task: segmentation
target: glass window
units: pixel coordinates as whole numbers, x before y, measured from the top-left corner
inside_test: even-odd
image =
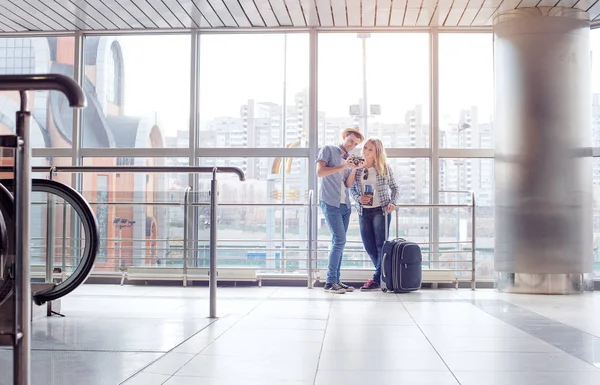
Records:
[[[493,124],[494,102],[493,73],[493,33],[463,33],[449,34],[445,33],[439,35],[439,123],[440,127],[439,144],[441,148],[494,148]]]
[[[324,33],[319,35],[318,91],[319,111],[318,142],[320,147],[326,144],[335,144],[339,142],[342,130],[347,127],[359,127],[366,137],[379,137],[386,147],[429,147],[430,126],[429,121],[429,35],[425,33]]]
[[[183,211],[184,191],[189,182],[188,173],[156,173],[106,172],[100,171],[96,172],[82,173],[83,194],[96,212],[102,238],[101,244],[104,248],[99,257],[94,270],[118,271],[121,267],[134,266],[166,266],[166,259],[173,258],[181,259],[183,232]],[[139,166],[187,165],[187,158],[120,158],[84,158],[84,166],[113,166],[119,162],[127,161],[130,165]],[[58,173],[58,177],[71,178],[67,173]]]
[[[83,114],[83,124],[82,131],[83,147],[94,148],[135,148],[188,147],[187,141],[181,140],[189,134],[190,66],[191,43],[189,35],[152,35],[148,36],[88,36],[85,40],[85,80],[84,89],[89,103]],[[65,115],[63,120],[69,123],[72,118]]]
[[[35,38],[0,38],[0,75],[38,74],[57,73],[72,77],[74,60],[74,39],[70,37],[37,37]],[[68,105],[63,94],[57,91],[35,91],[30,98],[29,105],[32,111],[31,128],[31,145],[35,148],[66,148],[71,147],[72,125],[72,110]],[[0,92],[0,135],[15,132],[15,113],[20,107],[20,97],[18,92]],[[63,116],[70,113],[70,121],[64,121]]]
[[[200,123],[199,146],[213,148],[306,147],[308,138],[308,53],[308,34],[293,33],[295,34],[253,34],[201,35],[200,50]]]
[[[600,147],[600,29],[592,29],[590,32],[590,45],[591,51],[590,55],[591,59],[591,75],[592,83],[591,81],[592,95],[592,122],[593,144],[594,147]],[[596,163],[594,163],[594,167],[596,168]]]
[[[440,189],[440,204],[471,204],[471,198],[469,193],[458,193],[445,191],[459,191],[474,192],[476,200],[476,273],[477,279],[493,279],[494,257],[494,163],[493,159],[455,158],[441,158],[440,163],[439,185]],[[470,210],[459,208],[440,209],[439,226],[440,242],[457,242],[456,244],[448,243],[441,246],[439,250],[448,252],[440,255],[440,260],[470,260],[471,244],[464,241],[472,241],[471,214]],[[436,268],[471,269],[470,264],[453,262],[446,264],[441,264]],[[463,252],[455,254],[447,251],[457,250],[459,247]],[[469,273],[463,271],[462,278],[470,278]]]
[[[229,267],[253,267],[268,271],[295,272],[306,269],[308,222],[306,206],[308,200],[307,159],[301,158],[247,158],[225,157],[223,158],[200,158],[200,166],[229,166],[238,167],[246,171],[246,181],[241,183],[235,174],[218,174],[219,205],[217,214],[219,237],[218,266]],[[198,234],[199,244],[198,258],[194,263],[201,267],[208,266],[210,213],[208,205],[198,206],[199,230]],[[195,198],[196,202],[206,204],[210,202],[210,186],[211,174],[199,174],[200,186]],[[291,206],[265,206],[265,203],[278,204],[285,203]]]
[[[593,255],[594,271],[596,278],[600,277],[600,158],[594,158],[593,161],[593,234]]]

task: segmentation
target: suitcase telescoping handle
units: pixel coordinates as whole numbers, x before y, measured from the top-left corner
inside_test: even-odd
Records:
[[[386,233],[384,244],[384,246],[387,241],[389,236],[388,229],[388,216],[387,209],[385,213],[384,212],[385,224],[385,235]],[[387,254],[388,253],[383,253],[382,257],[382,261],[380,262],[380,266],[382,266],[381,271],[384,278],[386,278],[385,269],[383,269],[383,268]]]
[[[385,235],[386,233],[384,244],[387,243],[389,237],[388,218],[388,214],[387,209],[384,214],[385,222],[384,227],[385,225]],[[384,266],[385,260],[387,256],[387,253],[383,253],[382,258],[382,262],[381,260],[380,266]],[[386,278],[385,269],[381,269],[383,277]]]

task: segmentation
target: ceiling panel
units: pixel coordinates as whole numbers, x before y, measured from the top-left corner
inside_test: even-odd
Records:
[[[458,24],[468,4],[469,4],[469,0],[455,0],[451,6],[450,10],[443,24],[445,26],[455,27],[459,25]]]
[[[97,9],[99,1],[97,0],[95,1],[83,2],[79,3],[75,2],[77,7],[84,13],[97,22],[101,25],[106,29],[116,29],[117,27],[111,20],[113,19],[106,11],[102,12]]]
[[[392,3],[391,13],[389,25],[392,26],[402,26],[404,21],[405,10],[407,5],[407,0],[394,0]]]
[[[480,26],[491,25],[491,17],[494,12],[495,12],[496,8],[481,8],[477,15],[475,17],[472,24],[474,26]]]
[[[105,4],[113,9],[119,7],[124,10],[123,15],[129,14],[132,17],[145,28],[157,28],[155,23],[147,16],[145,12],[129,0],[102,0]]]
[[[240,3],[236,0],[210,0],[210,2],[214,8],[218,16],[225,15],[229,14],[234,19],[237,26],[242,27],[251,27],[252,25]],[[226,23],[225,26],[233,26]]]
[[[284,0],[269,0],[268,2],[270,5],[277,20],[279,26],[293,26],[291,19],[286,6]]]
[[[452,1],[448,0],[440,0],[437,5],[436,9],[433,15],[430,20],[430,26],[443,26],[445,21],[447,18],[450,11],[452,5]]]
[[[79,30],[89,31],[142,30],[149,29],[230,28],[327,27],[416,27],[438,26],[455,27],[488,26],[492,24],[494,16],[507,10],[527,7],[560,6],[587,11],[592,19],[600,22],[600,0],[0,0],[0,32],[10,33],[27,31],[38,32],[74,31]]]
[[[305,17],[301,6],[299,0],[285,0],[288,10],[290,16],[294,27],[306,27],[306,22]]]
[[[267,27],[274,27],[279,26],[279,22],[268,0],[256,0],[254,3],[257,9],[257,11],[262,17],[262,19]]]
[[[367,27],[371,27],[375,26],[375,22],[376,6],[377,5],[376,1],[371,1],[367,2],[363,1],[362,4],[362,11],[361,26]]]
[[[593,21],[594,20],[600,15],[600,1],[597,1],[588,11],[589,15],[590,13],[590,17]]]
[[[319,26],[319,19],[316,8],[314,0],[299,0],[308,26]],[[330,11],[325,10],[325,14]]]
[[[577,0],[560,0],[557,5],[558,6],[564,7],[571,8],[579,1]]]
[[[54,0],[54,3],[56,3],[64,14],[68,15],[70,14],[83,21],[90,29],[99,30],[105,30],[106,28],[87,12],[86,12],[85,8],[89,8],[87,2],[81,2],[77,5],[73,3],[68,0]]]
[[[376,26],[388,26],[390,18],[391,12],[392,0],[377,0],[376,20],[375,23]]]
[[[190,3],[186,4],[187,9],[180,3],[176,0],[162,0],[166,6],[170,8],[170,10],[184,28],[196,28],[200,26],[195,22],[190,13],[191,5]]]
[[[592,7],[596,1],[597,0],[579,0],[573,7],[581,10],[586,11]]]
[[[235,26],[235,21],[232,16],[228,13],[222,15],[218,15],[212,5],[206,0],[196,0],[190,1],[189,10],[191,11],[192,19],[201,26],[202,20],[205,20],[208,25],[212,27],[222,27],[226,25],[225,20],[230,24],[227,26]],[[182,5],[187,8],[187,1],[177,0]],[[223,3],[218,3],[224,7]]]
[[[127,21],[127,18],[124,18],[120,15],[129,14],[119,5],[114,5],[114,9],[110,7],[109,3],[115,3],[113,2],[104,1],[96,0],[89,3],[97,10],[98,13],[103,15],[105,19],[107,19],[109,23],[107,26],[111,24],[115,27],[108,27],[114,29],[127,29],[132,28],[132,24]],[[138,22],[138,27],[141,26]]]
[[[7,0],[3,3],[6,8],[14,7],[17,9],[17,13],[20,13],[26,17],[33,20],[38,20],[41,24],[46,26],[50,29],[57,30],[62,30],[66,29],[64,25],[55,20],[50,17],[45,13],[34,7],[30,4],[24,1]],[[69,23],[64,23],[67,25]]]
[[[346,5],[345,0],[330,0],[331,4],[332,13],[334,26],[343,27],[347,26],[347,20]]]
[[[255,3],[253,0],[238,0],[246,16],[250,23],[254,27],[265,27],[267,24],[263,17],[263,15],[259,12]],[[270,13],[272,17],[272,11],[269,9]]]
[[[34,31],[46,29],[53,29],[50,27],[39,19],[35,19],[31,17],[28,13],[24,11],[20,8],[9,2],[0,2],[0,14],[9,15],[9,18],[22,27],[28,30],[34,30]]]
[[[405,11],[404,18],[404,20],[402,26],[410,27],[414,27],[416,24],[419,14],[421,10],[420,8],[413,8],[407,7]]]
[[[361,26],[361,0],[346,0],[346,7],[348,26],[354,26],[358,27]]]

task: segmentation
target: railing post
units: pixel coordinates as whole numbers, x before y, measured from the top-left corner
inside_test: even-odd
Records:
[[[210,211],[210,250],[209,273],[209,318],[216,318],[216,307],[217,271],[216,267],[217,251],[217,224],[218,220],[217,213],[217,206],[218,202],[217,199],[218,189],[216,176],[218,169],[214,167],[212,175],[210,196],[211,200]]]
[[[183,275],[183,286],[187,288],[187,275],[189,247],[188,243],[189,241],[189,205],[189,198],[191,187],[185,187],[184,196],[184,204],[183,208],[184,212],[183,225]]]
[[[55,224],[55,196],[52,194],[47,194],[46,233],[46,266],[45,283],[53,283],[53,277],[55,253],[55,239],[56,235]],[[48,301],[46,305],[48,317],[52,314],[52,301]],[[52,167],[49,172],[48,178],[52,181],[56,167]]]
[[[313,235],[312,231],[313,221],[313,212],[314,190],[310,189],[308,193],[308,222],[308,227],[307,225],[308,233],[308,239],[307,262],[307,285],[308,289],[313,289],[313,271],[312,267],[313,255]]]
[[[475,236],[476,228],[476,206],[475,193],[471,191],[472,199],[472,255],[472,259],[471,264],[472,262],[471,283],[471,289],[474,290],[476,289],[476,234]]]
[[[27,111],[28,99],[26,91],[20,91],[21,101],[21,108],[16,114],[16,135],[18,139],[18,144],[15,150],[14,177],[15,182],[14,189],[15,224],[15,284],[14,342],[13,361],[13,381],[15,385],[30,385],[30,332],[32,300],[31,295],[30,270],[30,216],[31,194],[31,172],[30,161],[31,157],[30,134],[30,123],[31,113]]]

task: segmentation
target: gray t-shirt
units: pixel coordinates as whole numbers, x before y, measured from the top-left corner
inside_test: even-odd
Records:
[[[350,203],[348,191],[346,188],[342,189],[342,184],[346,179],[349,173],[349,168],[343,172],[339,172],[322,178],[322,181],[319,192],[320,200],[331,206],[339,207],[342,201],[345,201],[347,206],[350,207]],[[327,167],[334,167],[343,164],[344,160],[342,157],[343,150],[338,146],[326,145],[321,149],[317,158],[316,162],[323,161],[325,162]]]

